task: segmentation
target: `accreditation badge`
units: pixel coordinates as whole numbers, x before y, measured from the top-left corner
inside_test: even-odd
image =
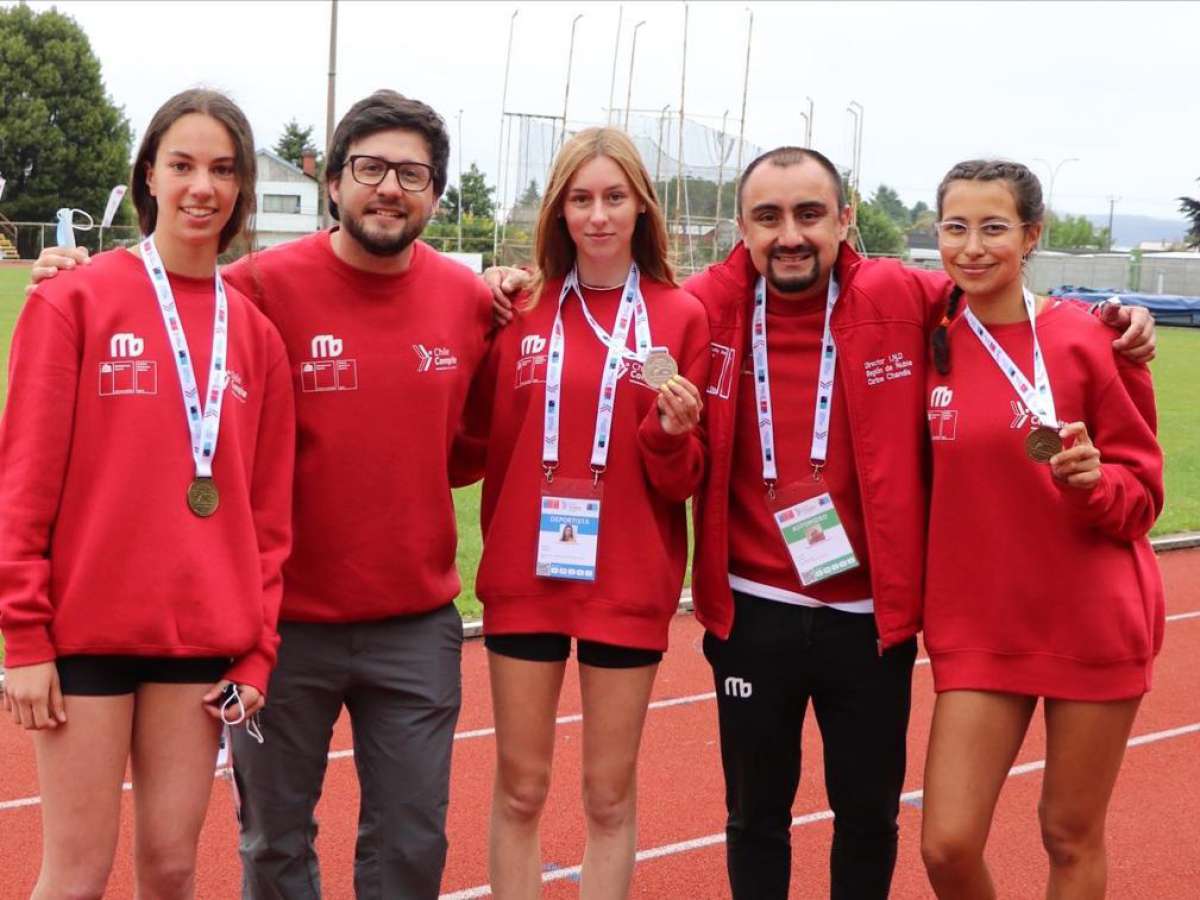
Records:
[[[543,483],[540,498],[539,527],[535,575],[547,578],[590,582],[595,580],[602,493],[602,484],[595,484],[589,479],[557,479]]]
[[[790,484],[777,490],[773,498],[768,498],[768,506],[783,539],[802,586],[809,586],[858,567],[859,563],[831,496],[822,480],[811,480]]]

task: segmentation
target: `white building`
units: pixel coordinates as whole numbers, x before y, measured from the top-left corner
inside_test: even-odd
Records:
[[[256,154],[258,170],[257,188],[256,245],[260,248],[272,246],[320,230],[320,219],[318,213],[318,187],[314,157],[306,156],[303,161],[304,168],[298,167],[266,149],[259,149]]]

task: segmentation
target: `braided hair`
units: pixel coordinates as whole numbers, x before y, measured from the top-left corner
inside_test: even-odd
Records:
[[[958,163],[952,167],[942,180],[937,191],[937,216],[941,220],[945,195],[954,181],[988,181],[1001,180],[1006,182],[1013,194],[1019,217],[1025,223],[1042,223],[1045,213],[1040,181],[1029,168],[1019,163],[1001,160],[971,160]],[[937,371],[944,375],[950,372],[950,364],[947,328],[958,312],[964,291],[956,285],[951,293],[945,314],[931,336],[932,358]]]

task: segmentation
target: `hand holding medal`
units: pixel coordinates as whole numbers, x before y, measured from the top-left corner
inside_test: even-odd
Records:
[[[1092,442],[1084,422],[1072,422],[1064,425],[1060,433],[1063,439],[1070,441],[1070,446],[1054,455],[1049,461],[1053,477],[1058,480],[1078,489],[1091,490],[1099,483],[1101,476],[1101,459],[1100,452]]]
[[[674,374],[658,385],[659,395],[657,400],[661,426],[667,434],[678,435],[687,433],[698,425],[701,411],[703,406],[699,390],[689,381],[681,375]],[[654,386],[647,373],[646,382]]]

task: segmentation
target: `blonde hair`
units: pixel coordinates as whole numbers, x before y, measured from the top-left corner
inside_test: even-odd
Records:
[[[614,127],[584,129],[565,143],[555,160],[541,204],[534,236],[534,273],[528,298],[519,308],[526,310],[536,307],[546,282],[565,277],[575,263],[576,249],[561,214],[568,187],[578,171],[584,164],[598,157],[607,157],[619,166],[645,211],[638,216],[631,242],[632,255],[643,277],[670,285],[676,285],[674,271],[667,257],[668,241],[665,220],[650,176],[634,144],[625,133]]]

